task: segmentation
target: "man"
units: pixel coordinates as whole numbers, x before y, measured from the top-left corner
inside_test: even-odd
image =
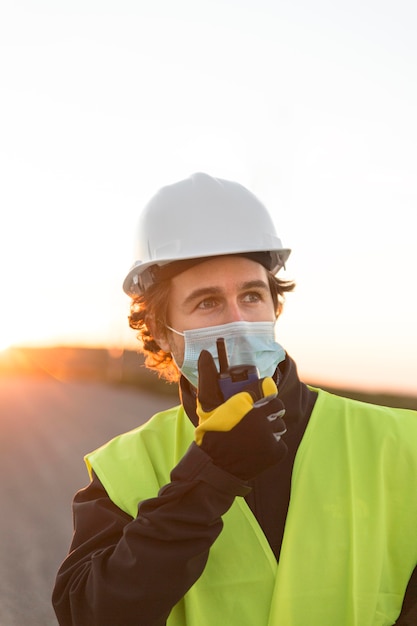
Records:
[[[52,599],[60,625],[227,626],[383,626],[416,623],[417,503],[415,480],[417,465],[417,413],[375,406],[334,396],[301,383],[293,360],[275,340],[275,326],[285,295],[295,284],[275,277],[291,252],[282,245],[264,205],[243,186],[197,173],[188,179],[162,189],[148,204],[141,218],[137,261],[126,277],[123,288],[132,298],[130,325],[138,330],[147,365],[169,380],[179,379],[181,406],[158,414],[136,430],[120,436],[85,457],[92,483],[74,497],[74,534],[71,549],[58,574]]]

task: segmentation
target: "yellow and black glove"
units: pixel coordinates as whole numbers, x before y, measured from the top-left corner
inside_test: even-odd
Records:
[[[282,418],[285,413],[284,405],[278,397],[278,390],[272,378],[265,378],[250,384],[244,390],[224,401],[218,382],[218,373],[213,359],[209,351],[202,351],[199,360],[199,378],[197,408],[199,424],[195,432],[195,441],[212,459],[214,464],[241,479],[246,480],[254,477],[269,467],[281,461],[288,449],[281,438],[287,429]]]

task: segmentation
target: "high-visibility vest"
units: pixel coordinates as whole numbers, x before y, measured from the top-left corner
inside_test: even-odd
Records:
[[[206,568],[201,576],[171,612],[168,626],[246,626],[391,626],[399,615],[408,581],[417,563],[417,412],[370,405],[317,390],[318,397],[294,463],[290,502],[280,556],[278,563],[257,521],[243,498],[237,497],[229,511],[223,516],[224,528],[211,548]],[[157,414],[141,427],[117,437],[86,457],[87,466],[97,474],[112,501],[131,516],[136,518],[139,501],[156,496],[160,488],[170,481],[170,472],[183,456],[193,438],[194,428],[181,406]]]

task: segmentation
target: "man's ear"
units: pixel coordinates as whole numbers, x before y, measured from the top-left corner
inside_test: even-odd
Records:
[[[151,316],[145,321],[154,339],[161,349],[165,352],[171,353],[171,349],[166,333],[165,329],[162,324],[155,319],[155,317]]]

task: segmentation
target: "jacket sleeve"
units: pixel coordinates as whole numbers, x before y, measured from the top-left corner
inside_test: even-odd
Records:
[[[94,476],[90,485],[76,494],[73,504],[74,524],[74,535],[70,551],[58,573],[53,594],[53,604],[60,626],[117,626],[164,626],[172,608],[201,575],[206,564],[210,547],[219,535],[223,526],[221,517],[230,507],[235,497],[246,495],[250,489],[246,484],[213,465],[209,457],[193,443],[184,457],[171,474],[171,482],[162,488],[156,497],[139,503],[137,518],[133,519],[115,505],[109,498],[98,478]]]
[[[404,600],[401,613],[396,623],[397,626],[415,626],[417,623],[417,567],[416,567],[409,581]]]

